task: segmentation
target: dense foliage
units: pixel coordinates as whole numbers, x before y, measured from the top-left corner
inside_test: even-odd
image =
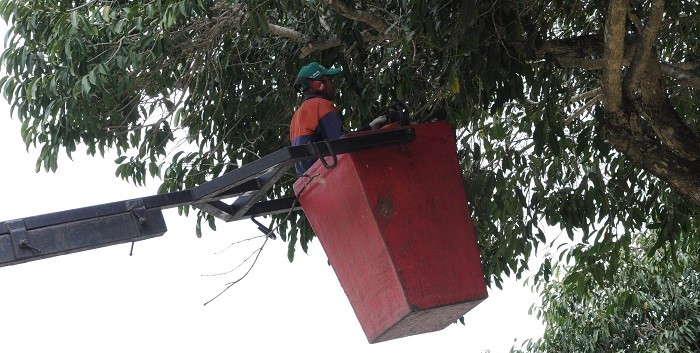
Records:
[[[529,342],[522,348],[529,352],[694,352],[700,351],[700,256],[696,247],[680,252],[673,253],[673,257],[661,251],[647,255],[654,240],[643,236],[639,243],[631,244],[631,250],[616,252],[621,260],[611,277],[615,286],[592,285],[583,292],[571,284],[572,274],[566,274],[565,267],[561,267],[561,278],[539,286],[542,293],[542,307],[537,310],[546,325],[544,336],[538,340]]]
[[[586,271],[591,262],[603,266],[619,257],[613,249],[627,245],[632,234],[647,228],[659,228],[657,247],[677,245],[680,239],[696,241],[700,204],[700,146],[698,142],[700,70],[698,4],[694,1],[507,1],[503,0],[421,1],[322,0],[290,1],[160,0],[120,1],[0,0],[0,13],[11,26],[2,60],[7,72],[0,85],[22,125],[21,133],[27,145],[42,149],[36,168],[56,170],[61,149],[70,155],[80,143],[93,155],[112,148],[120,155],[116,175],[141,185],[149,175],[162,178],[161,193],[192,187],[287,145],[288,122],[299,100],[291,86],[299,67],[311,60],[344,68],[337,105],[343,109],[348,130],[367,122],[395,100],[408,102],[417,122],[442,108],[457,130],[461,162],[477,229],[487,280],[498,285],[502,275],[523,273],[534,250],[547,245],[546,225],[558,227],[571,238],[571,246],[553,250],[578,259],[573,271]],[[297,237],[304,248],[313,235],[302,216],[294,215],[281,229],[292,254]],[[290,195],[291,172],[267,197]],[[548,279],[552,265],[546,260],[537,278]]]

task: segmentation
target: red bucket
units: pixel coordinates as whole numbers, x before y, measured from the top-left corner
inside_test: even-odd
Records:
[[[453,323],[488,296],[457,156],[454,131],[449,123],[445,121],[411,126],[416,130],[416,141],[406,145],[398,145],[339,155],[336,168],[326,169],[318,162],[306,173],[312,177],[301,177],[293,186],[301,205],[341,284],[370,343],[440,330]]]

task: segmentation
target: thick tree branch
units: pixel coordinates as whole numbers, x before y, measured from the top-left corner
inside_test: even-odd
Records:
[[[700,89],[700,77],[694,75],[690,72],[681,68],[680,65],[670,64],[661,64],[661,72],[666,76],[676,79],[680,85],[691,87],[696,89]]]
[[[552,56],[560,67],[569,68],[579,68],[587,70],[600,70],[603,65],[602,55],[603,51],[603,37],[588,35],[586,36],[578,37],[561,40],[553,40],[546,42],[535,51],[537,59],[543,59],[547,56]],[[690,62],[672,63],[662,63],[661,68],[663,75],[670,77],[676,80],[679,85],[700,89],[700,77],[694,75],[691,71],[695,70],[700,67],[700,63],[691,61]],[[627,49],[625,53],[623,65],[628,67],[632,61],[639,39],[631,38],[626,43]]]
[[[373,29],[380,33],[376,35],[368,33],[364,33],[362,37],[365,42],[378,42],[391,40],[397,38],[397,33],[386,34],[389,27],[384,20],[375,15],[368,12],[351,9],[346,5],[340,1],[330,0],[325,0],[326,4],[334,11],[340,15],[355,21],[366,23]],[[301,32],[291,28],[269,23],[268,27],[270,35],[288,39],[297,43],[305,45],[300,49],[300,57],[303,58],[315,52],[322,51],[342,46],[344,44],[339,38],[334,36],[326,39],[320,40]],[[224,24],[229,28],[240,29],[240,24],[245,21],[247,15],[243,6],[239,4],[229,5],[225,5],[222,3],[215,8],[215,15],[212,21],[217,24]]]
[[[381,42],[396,39],[397,33],[388,34],[389,25],[381,18],[369,12],[353,9],[347,6],[344,2],[336,0],[324,0],[325,3],[337,14],[357,22],[365,23],[380,34],[376,35],[364,32],[362,37],[364,42]],[[330,49],[336,47],[342,46],[343,42],[337,37],[332,37],[325,40],[317,42],[311,42],[307,40],[303,43],[307,43],[305,47],[301,49],[300,57],[303,58],[315,52]]]
[[[643,29],[640,45],[637,46],[630,70],[625,79],[625,87],[627,96],[634,96],[642,77],[646,75],[647,67],[651,64],[652,60],[656,61],[656,55],[654,55],[654,43],[656,42],[660,26],[663,18],[664,4],[664,0],[652,0],[650,14]]]
[[[332,48],[339,47],[343,45],[342,39],[335,37],[327,39],[321,42],[308,42],[301,50],[300,58],[303,58],[315,52],[327,50]]]
[[[638,111],[642,113],[650,122],[652,128],[658,137],[676,154],[681,157],[691,161],[700,160],[700,138],[689,128],[678,114],[670,101],[663,82],[661,74],[661,66],[657,63],[653,64],[649,63],[639,84],[640,92],[640,97],[633,100]]]
[[[691,161],[680,157],[651,137],[632,134],[629,130],[622,127],[616,127],[604,122],[603,129],[603,136],[614,148],[625,155],[630,161],[666,182],[696,205],[700,205],[700,178],[696,178],[700,173],[700,161]]]
[[[619,114],[622,110],[622,71],[624,55],[625,41],[627,9],[628,5],[627,0],[610,0],[608,8],[604,31],[604,45],[602,75],[602,80],[603,99],[606,109],[615,114]]]
[[[603,51],[603,37],[595,35],[588,35],[579,37],[557,40],[551,40],[546,42],[541,46],[535,50],[536,58],[543,59],[548,56],[552,57],[560,67],[569,68],[579,68],[589,70],[600,70],[603,65],[602,55]],[[700,89],[700,78],[691,72],[700,66],[700,62],[688,61],[690,62],[672,63],[662,63],[661,68],[663,75],[670,77],[676,80],[679,85]],[[632,61],[640,40],[639,37],[631,37],[627,39],[623,65],[628,67]]]
[[[688,62],[676,63],[672,64],[673,67],[683,70],[688,71],[693,71],[699,69],[700,69],[700,62],[698,61],[686,61]]]
[[[664,0],[653,0],[649,17],[644,27],[640,43],[636,49],[633,61],[624,81],[624,91],[626,99],[633,104],[638,113],[648,119],[654,132],[674,153],[683,158],[694,161],[700,158],[700,140],[685,123],[678,114],[669,99],[662,78],[662,70],[654,50],[654,46],[663,17],[664,7]]]
[[[603,37],[599,35],[586,35],[571,38],[550,40],[543,43],[536,49],[535,54],[538,59],[542,59],[549,55],[557,59],[566,58],[589,59],[593,57],[599,57],[603,52]]]

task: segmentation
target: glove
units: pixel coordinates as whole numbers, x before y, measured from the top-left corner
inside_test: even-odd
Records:
[[[386,116],[380,116],[376,118],[371,122],[369,124],[371,129],[374,130],[378,129],[381,127],[388,121]]]

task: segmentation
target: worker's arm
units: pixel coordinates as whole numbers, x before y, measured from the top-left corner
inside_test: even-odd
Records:
[[[342,116],[339,111],[335,110],[331,110],[321,117],[319,120],[317,128],[317,133],[321,135],[324,140],[333,140],[339,138],[346,133],[343,129],[343,121]]]
[[[356,130],[359,131],[364,131],[375,130],[381,128],[386,122],[387,124],[387,120],[386,116],[380,116],[376,118],[373,121],[368,124],[364,125],[358,129]]]

